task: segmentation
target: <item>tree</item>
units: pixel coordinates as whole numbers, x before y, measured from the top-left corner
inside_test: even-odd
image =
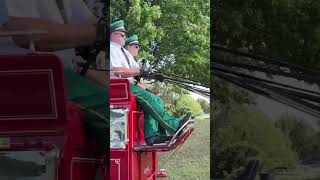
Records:
[[[285,61],[292,62],[312,67],[319,66],[320,50],[320,38],[319,34],[320,28],[320,2],[316,0],[308,0],[304,1],[298,0],[275,0],[271,1],[265,0],[258,0],[238,1],[226,0],[217,2],[216,15],[217,19],[216,27],[215,42],[235,49],[246,49],[255,54],[262,54],[271,57],[278,57]]]
[[[214,102],[213,107],[215,107],[224,106],[228,108],[233,106],[234,105],[238,105],[245,104],[250,105],[254,104],[254,96],[247,91],[242,89],[237,88],[235,85],[226,82],[226,81],[213,77],[211,80],[211,91],[212,89],[214,95],[213,96],[214,100],[210,102]]]
[[[247,52],[266,56],[289,62],[312,67],[319,67],[320,48],[320,38],[319,34],[320,24],[320,3],[316,0],[308,0],[304,1],[298,0],[274,0],[270,1],[264,0],[255,0],[241,1],[226,0],[217,2],[215,10],[215,31],[214,36],[215,42],[229,48],[241,50]],[[231,92],[230,86],[222,81],[216,80],[210,83],[219,88],[213,88],[216,101],[227,107],[232,103],[232,98],[235,94],[241,98],[245,104],[249,96],[239,90],[234,91],[235,93]],[[213,57],[229,61],[248,61],[248,58],[243,58],[225,53],[215,52]],[[213,107],[221,106],[221,104],[213,104]]]
[[[159,6],[161,7],[162,17],[155,23],[163,29],[165,35],[159,43],[159,51],[157,55],[158,59],[163,61],[172,54],[174,57],[174,63],[167,64],[160,70],[164,72],[174,74],[178,74],[184,77],[201,82],[205,84],[209,83],[210,47],[210,8],[209,1],[190,0],[186,1],[182,0],[168,0],[164,1],[159,1]]]
[[[155,69],[164,73],[177,75],[207,84],[210,75],[209,71],[210,41],[210,35],[209,31],[210,21],[209,17],[210,13],[209,1],[190,0],[186,1],[182,0],[168,0],[164,1],[146,0],[135,0],[131,1],[123,0],[111,0],[111,21],[118,19],[124,19],[130,34],[137,33],[142,45],[142,51],[139,57],[144,57],[151,61]],[[158,49],[153,56],[148,51],[148,45],[154,41]]]

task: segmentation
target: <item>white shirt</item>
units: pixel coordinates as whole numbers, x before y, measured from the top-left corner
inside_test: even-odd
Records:
[[[129,65],[127,60],[121,49],[121,46],[116,43],[112,42],[110,42],[110,70],[114,69],[112,68],[121,67],[127,68],[129,69],[140,68],[138,64],[127,50],[123,48],[129,60],[130,65]],[[110,79],[115,79],[120,77],[115,76],[113,72],[111,70],[110,75]],[[133,82],[133,77],[127,78],[131,81],[129,82]]]
[[[0,0],[0,29],[2,24],[8,21],[8,16],[22,17],[45,18],[60,23],[64,23],[64,21],[60,11],[56,3],[56,0]],[[90,10],[82,0],[62,0],[64,5],[66,19],[68,24],[81,24],[86,22],[94,16]],[[30,52],[30,50],[18,47],[16,45],[10,37],[6,38],[0,38],[0,54],[22,54]],[[72,62],[72,60],[75,56],[75,49],[67,49],[54,52],[61,60],[65,68],[74,69],[75,65]]]

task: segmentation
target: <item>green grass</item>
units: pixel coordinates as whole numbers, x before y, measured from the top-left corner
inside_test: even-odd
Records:
[[[210,174],[210,119],[198,119],[194,124],[195,129],[193,132],[185,142],[175,154],[173,154],[169,160],[168,160],[163,168],[169,174],[169,178],[164,178],[161,180],[209,180]],[[166,158],[172,151],[163,153],[159,153],[159,166],[161,166],[163,162]]]

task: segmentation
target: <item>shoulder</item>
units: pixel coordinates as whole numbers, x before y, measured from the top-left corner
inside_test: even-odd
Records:
[[[120,52],[121,50],[121,48],[111,43],[110,44],[110,52]]]
[[[128,57],[129,59],[133,59],[133,57],[129,51],[127,49],[123,48],[123,49],[125,53]]]
[[[123,48],[125,53],[131,56],[131,54],[127,49]]]
[[[110,48],[116,48],[120,49],[121,47],[117,44],[113,42],[110,42]]]
[[[122,47],[118,44],[112,41],[110,41],[110,46],[112,46],[120,48]]]

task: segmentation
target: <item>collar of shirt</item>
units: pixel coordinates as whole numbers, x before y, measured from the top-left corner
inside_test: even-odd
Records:
[[[110,42],[110,45],[113,45],[117,47],[122,48],[120,45],[114,42]]]

